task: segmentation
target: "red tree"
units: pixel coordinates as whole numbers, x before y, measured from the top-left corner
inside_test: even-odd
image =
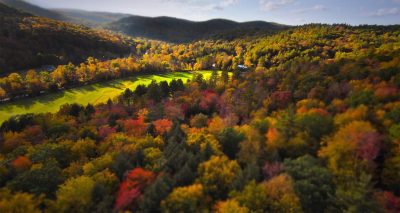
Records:
[[[124,128],[126,131],[128,133],[132,135],[137,136],[143,135],[146,131],[148,127],[148,125],[146,122],[145,124],[144,117],[140,115],[138,119],[129,119],[124,121]]]
[[[24,171],[29,169],[31,167],[32,163],[30,159],[24,156],[18,156],[16,159],[11,162],[12,167],[18,172]]]
[[[291,101],[292,97],[292,95],[290,91],[276,91],[271,94],[271,103],[275,105],[275,106],[279,108],[283,108],[287,106]]]
[[[100,137],[104,139],[105,138],[111,134],[116,132],[116,128],[115,127],[103,126],[99,128],[98,133]]]
[[[162,135],[163,134],[170,131],[173,125],[173,124],[170,120],[166,119],[161,119],[159,120],[153,122],[153,123],[158,134]]]
[[[265,179],[270,179],[278,175],[282,172],[283,168],[283,165],[279,162],[270,162],[266,161],[264,165],[262,170],[265,177]]]
[[[361,135],[360,134],[360,139],[358,141],[357,148],[356,152],[358,157],[369,162],[373,162],[373,161],[378,155],[381,149],[381,136],[376,132],[367,132]]]
[[[137,202],[140,198],[145,188],[151,184],[155,180],[155,175],[151,171],[147,171],[141,168],[135,168],[129,172],[127,176],[124,181],[120,184],[119,189],[116,200],[115,207],[117,210],[134,209],[136,206]]]
[[[219,101],[219,97],[218,96],[214,91],[210,90],[207,90],[203,92],[203,96],[200,101],[199,105],[202,110],[206,110],[207,111],[214,108],[218,105]]]
[[[382,207],[384,208],[385,212],[390,213],[396,213],[400,212],[400,197],[396,197],[393,193],[388,191],[383,191],[385,192],[376,192],[375,194],[375,198]]]

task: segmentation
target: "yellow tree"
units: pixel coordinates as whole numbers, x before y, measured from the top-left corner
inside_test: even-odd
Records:
[[[2,99],[6,98],[7,94],[5,90],[4,89],[0,87],[0,99]]]
[[[215,197],[218,198],[225,196],[232,188],[232,183],[236,180],[237,176],[240,172],[240,167],[237,162],[233,160],[229,160],[226,156],[212,156],[211,159],[199,165],[198,170],[199,177],[197,181],[203,185],[205,189],[204,189],[206,193]]]
[[[267,201],[266,203],[268,211],[266,212],[285,213],[299,213],[303,212],[301,207],[300,200],[296,194],[293,185],[293,180],[289,175],[283,174],[273,178],[265,183],[265,192],[267,197]]]
[[[195,131],[188,135],[187,143],[191,146],[199,146],[201,150],[205,150],[207,146],[210,146],[214,152],[215,153],[221,153],[220,145],[217,139],[212,134],[208,134],[203,131],[204,130],[198,130],[200,131]]]
[[[354,121],[339,129],[339,130],[333,137],[325,141],[327,145],[321,149],[319,153],[319,156],[327,160],[328,167],[336,177],[344,178],[357,176],[363,171],[372,172],[374,164],[374,159],[378,156],[381,146],[381,138],[378,132],[372,126],[369,122],[361,121]]]
[[[85,176],[82,176],[68,180],[62,185],[60,187],[57,192],[57,196],[56,205],[59,212],[88,212],[92,204],[92,193],[95,182],[92,178]]]
[[[218,202],[215,206],[215,212],[218,213],[248,213],[250,212],[248,208],[240,206],[240,205],[236,200],[232,199],[230,199],[230,200]]]
[[[182,212],[203,212],[207,209],[205,203],[205,196],[203,190],[203,186],[200,184],[195,184],[190,186],[184,187],[179,187],[174,189],[173,191],[161,204],[163,211],[167,213]]]
[[[361,121],[353,121],[340,129],[334,136],[326,141],[327,145],[319,151],[319,156],[327,160],[327,165],[335,177],[337,187],[336,192],[337,196],[341,198],[338,200],[343,212],[376,212],[374,203],[371,199],[372,191],[371,177],[374,172],[375,165],[374,160],[379,154],[382,145],[381,138],[377,131],[372,126],[369,122]]]
[[[17,192],[18,193],[13,193],[9,190],[4,188],[0,190],[0,212],[18,213],[21,212],[38,213],[42,212],[39,207],[40,206],[42,201],[42,197],[35,198],[34,195],[32,195],[27,193],[23,193]]]

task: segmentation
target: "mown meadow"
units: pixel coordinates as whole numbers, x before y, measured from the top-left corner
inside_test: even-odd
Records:
[[[154,81],[158,82],[165,81],[169,82],[174,79],[180,79],[185,82],[192,77],[195,72],[171,72],[169,73],[146,75],[137,75],[132,77],[104,82],[88,85],[82,87],[74,88],[55,93],[51,93],[37,97],[23,99],[0,105],[0,123],[2,123],[11,117],[19,114],[36,113],[48,113],[46,112],[54,113],[58,111],[62,105],[66,104],[77,103],[82,105],[103,103],[119,95],[127,88],[134,90],[139,85],[147,85]],[[212,72],[213,71],[199,71],[196,73],[201,73],[205,78],[209,78]]]

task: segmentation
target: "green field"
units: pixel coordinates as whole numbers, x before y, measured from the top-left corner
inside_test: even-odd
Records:
[[[143,75],[100,83],[85,86],[71,89],[55,93],[48,94],[38,97],[24,99],[0,105],[0,124],[11,117],[19,114],[34,113],[44,113],[49,112],[53,113],[58,111],[61,106],[68,103],[78,103],[86,106],[88,103],[97,104],[106,102],[109,98],[113,98],[117,96],[127,88],[134,90],[139,84],[149,84],[153,80],[158,82],[163,81],[170,81],[173,79],[182,79],[185,83],[187,79],[191,79],[194,73],[184,72],[174,72],[172,73],[149,75]],[[197,71],[202,73],[205,78],[209,78],[212,72],[210,71]]]

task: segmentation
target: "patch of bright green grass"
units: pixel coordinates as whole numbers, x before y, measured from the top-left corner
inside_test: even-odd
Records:
[[[109,98],[113,98],[121,94],[127,88],[134,90],[138,85],[142,84],[149,85],[153,79],[158,82],[163,81],[167,81],[169,82],[174,79],[181,79],[185,82],[193,77],[193,73],[185,72],[171,72],[171,73],[151,75],[143,75],[121,79],[79,87],[55,93],[47,94],[38,97],[23,99],[0,105],[0,124],[2,123],[11,117],[19,114],[36,113],[46,113],[48,112],[53,113],[57,112],[62,105],[69,103],[77,103],[83,105],[105,103]],[[207,80],[211,75],[212,71],[199,71]]]

